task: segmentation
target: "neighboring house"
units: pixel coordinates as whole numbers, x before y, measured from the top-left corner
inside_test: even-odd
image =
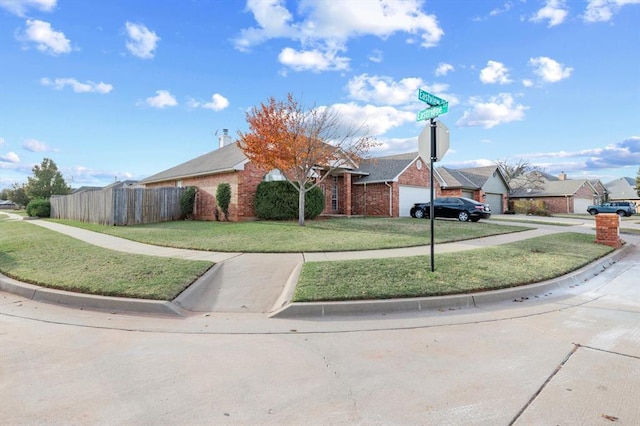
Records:
[[[0,209],[9,210],[9,209],[13,210],[14,209],[18,209],[18,206],[13,201],[7,200],[0,200]]]
[[[353,171],[352,188],[352,205],[351,214],[373,216],[410,217],[410,210],[414,203],[430,201],[430,173],[428,164],[421,159],[418,152],[411,153],[372,158],[361,161],[358,168]],[[434,196],[440,195],[440,185],[434,175]]]
[[[322,214],[347,215],[409,216],[409,209],[414,202],[423,202],[429,198],[429,170],[416,153],[405,155],[362,160],[360,164],[350,164],[332,171],[333,172],[319,185],[325,195],[325,209]],[[194,186],[198,188],[195,210],[195,218],[201,220],[216,220],[217,210],[215,195],[219,184],[228,183],[231,187],[231,200],[229,208],[229,220],[234,221],[250,220],[254,218],[254,199],[258,184],[264,180],[276,180],[282,178],[278,171],[266,173],[246,157],[237,144],[231,142],[231,138],[226,131],[220,139],[220,148],[140,181],[147,188],[172,186],[179,187]]]
[[[502,214],[507,208],[507,204],[509,192],[509,187],[505,178],[499,167],[497,165],[481,167],[460,169],[453,169],[445,167],[440,167],[436,169],[436,173],[441,179],[442,196],[454,197],[456,196],[469,198],[481,202],[489,204],[493,214]]]
[[[628,177],[623,177],[610,182],[605,185],[609,193],[608,199],[611,201],[627,201],[634,202],[640,209],[640,197],[636,188],[636,180]]]
[[[539,187],[524,187],[513,191],[509,198],[512,200],[534,200],[544,202],[546,209],[551,213],[586,213],[589,205],[601,203],[606,197],[606,190],[604,185],[600,181],[583,179],[567,179],[566,174],[562,173],[557,177],[542,172]]]

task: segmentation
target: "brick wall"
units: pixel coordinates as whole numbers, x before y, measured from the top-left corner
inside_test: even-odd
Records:
[[[617,214],[605,214],[601,213],[596,216],[596,243],[610,246],[616,248],[622,247],[622,242],[619,235],[619,229],[620,219]]]
[[[216,220],[217,203],[215,198],[218,185],[222,183],[230,183],[231,191],[231,199],[229,207],[229,221],[242,221],[255,219],[254,201],[257,185],[263,180],[265,172],[249,162],[242,171],[182,179],[182,187],[195,186],[198,190],[196,197],[195,214],[195,220]],[[177,181],[169,181],[144,185],[148,187],[156,187],[177,186]],[[221,212],[218,219],[222,219]]]
[[[397,187],[397,183],[390,184],[391,188],[383,183],[373,183],[371,184],[354,185],[352,193],[352,213],[355,215],[380,216],[390,216],[389,201],[391,192],[392,202],[396,207],[399,199],[399,191]]]

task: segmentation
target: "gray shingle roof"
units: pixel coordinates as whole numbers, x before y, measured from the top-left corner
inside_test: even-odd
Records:
[[[207,175],[237,170],[241,170],[243,165],[249,160],[247,158],[237,145],[237,143],[231,143],[213,151],[205,154],[164,171],[148,177],[140,181],[142,183],[148,183],[181,179],[198,176]]]
[[[361,161],[359,167],[356,171],[367,175],[353,180],[353,184],[358,184],[395,181],[398,177],[411,163],[417,159],[418,153],[405,154],[367,159]]]
[[[532,197],[555,196],[568,196],[573,195],[585,184],[590,185],[587,179],[580,179],[576,180],[561,180],[545,181],[543,189],[519,189],[512,194],[512,197]]]
[[[627,177],[623,177],[610,182],[605,185],[610,194],[609,198],[618,200],[629,199],[633,199],[635,200],[640,199],[635,188],[636,183],[634,179]]]
[[[480,189],[486,184],[487,180],[491,178],[498,168],[497,166],[483,166],[485,167],[480,167],[461,169],[452,169],[445,167],[437,168],[440,175],[444,181],[445,187],[450,188]]]

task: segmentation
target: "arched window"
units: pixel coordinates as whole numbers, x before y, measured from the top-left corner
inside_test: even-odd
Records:
[[[282,181],[286,180],[286,178],[279,169],[273,169],[264,176],[264,181],[270,182],[271,181]]]

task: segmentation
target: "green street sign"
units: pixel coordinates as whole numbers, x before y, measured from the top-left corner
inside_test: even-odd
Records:
[[[448,102],[445,101],[443,104],[430,107],[422,110],[417,113],[417,121],[421,121],[437,117],[438,116],[444,114],[448,112]]]
[[[421,89],[419,89],[418,94],[418,98],[419,100],[424,102],[431,106],[435,106],[440,105],[447,103],[447,101],[425,91]]]

